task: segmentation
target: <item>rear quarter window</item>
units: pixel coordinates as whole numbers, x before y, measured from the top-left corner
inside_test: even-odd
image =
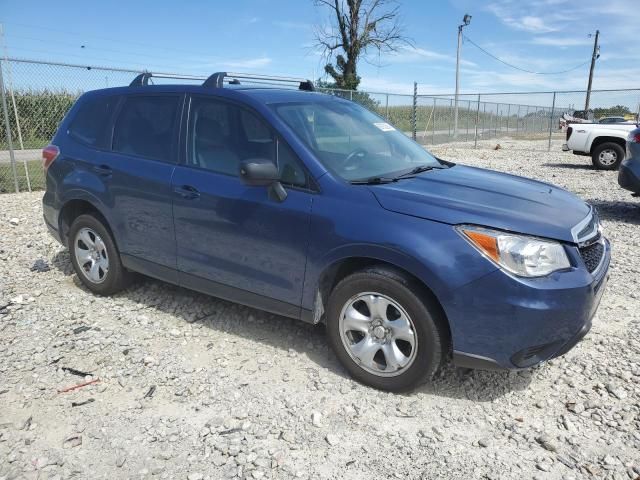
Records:
[[[81,102],[77,111],[68,128],[68,134],[76,140],[86,145],[94,147],[103,147],[106,142],[109,120],[113,107],[117,101],[117,97],[105,96],[98,96],[89,98]]]

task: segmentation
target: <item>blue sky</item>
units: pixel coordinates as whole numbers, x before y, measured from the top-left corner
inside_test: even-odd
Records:
[[[315,6],[311,0],[169,1],[165,0],[92,2],[71,0],[63,2],[1,0],[0,19],[4,26],[6,47],[10,56],[76,63],[139,68],[197,74],[226,70],[311,77],[322,73],[322,59],[313,47],[313,26],[327,22],[329,13]],[[590,60],[593,39],[586,36],[599,28],[601,32],[601,57],[597,64],[594,89],[640,87],[640,69],[636,40],[640,16],[635,0],[492,0],[488,1],[458,0],[440,1],[406,0],[400,2],[402,22],[414,45],[380,57],[374,55],[360,65],[361,89],[409,94],[414,80],[418,82],[420,93],[449,93],[454,91],[456,28],[465,12],[473,15],[472,24],[464,30],[471,39],[507,62],[535,71],[560,71]],[[461,92],[519,91],[585,89],[589,65],[563,75],[533,75],[509,68],[488,57],[468,43],[463,46]]]

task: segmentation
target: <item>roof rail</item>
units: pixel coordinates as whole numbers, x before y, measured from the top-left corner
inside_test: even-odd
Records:
[[[313,83],[309,80],[300,78],[261,75],[241,73],[221,72],[216,72],[207,78],[203,84],[203,87],[220,88],[224,87],[225,79],[229,79],[228,84],[240,84],[240,80],[247,80],[251,83],[267,84],[294,83],[298,83],[298,87],[300,90],[311,91],[315,90]]]
[[[188,80],[201,81],[206,79],[206,77],[197,76],[185,75],[158,73],[154,73],[146,71],[133,78],[135,79],[130,83],[130,86],[144,86],[149,84],[149,79],[153,77],[154,78],[164,78],[173,79]]]
[[[276,76],[269,76],[253,74],[239,73],[217,72],[208,77],[185,75],[166,73],[153,73],[148,71],[144,71],[135,77],[130,84],[131,87],[148,85],[151,78],[161,78],[200,81],[204,80],[203,87],[214,88],[222,88],[225,83],[236,85],[240,84],[240,80],[247,80],[249,83],[271,85],[297,83],[300,90],[311,91],[315,90],[313,83],[309,80],[300,78]]]

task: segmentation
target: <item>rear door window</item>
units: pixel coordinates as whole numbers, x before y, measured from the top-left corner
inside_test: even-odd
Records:
[[[139,156],[165,162],[172,162],[174,157],[172,153],[172,149],[176,135],[175,128],[180,100],[179,95],[134,95],[126,98],[115,123],[113,139],[113,151],[121,153]]]
[[[104,147],[107,142],[108,134],[107,130],[110,116],[118,97],[108,96],[95,96],[82,102],[70,124],[68,131],[69,135],[76,140],[89,146],[96,147]]]

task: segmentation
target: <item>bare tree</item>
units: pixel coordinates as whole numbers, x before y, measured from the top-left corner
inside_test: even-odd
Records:
[[[379,54],[395,51],[404,44],[411,44],[410,40],[404,36],[402,27],[399,21],[399,6],[397,0],[314,0],[315,5],[331,10],[331,25],[316,27],[315,36],[316,46],[320,48],[327,63],[323,70],[333,78],[336,87],[356,90],[361,78],[357,74],[357,65],[360,58],[365,59],[373,52]],[[335,56],[335,66],[330,62]]]

